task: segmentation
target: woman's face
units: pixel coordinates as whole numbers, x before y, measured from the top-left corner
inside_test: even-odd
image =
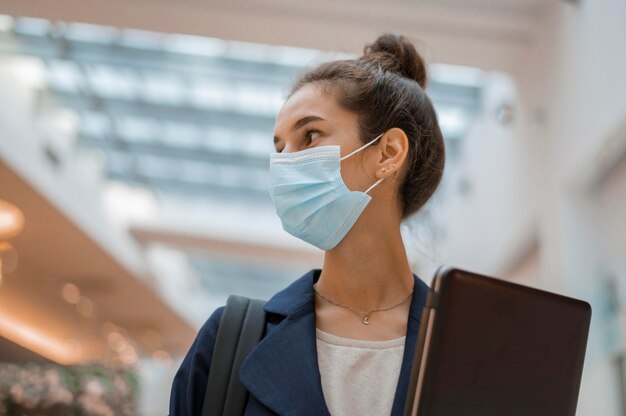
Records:
[[[276,152],[294,152],[319,146],[339,145],[342,157],[357,149],[364,144],[359,138],[358,116],[340,107],[332,96],[314,84],[308,84],[298,90],[286,101],[277,116],[275,125],[274,140]],[[376,181],[375,171],[377,142],[341,162],[341,175],[348,188],[354,191],[364,191]],[[370,140],[375,138],[365,138]]]

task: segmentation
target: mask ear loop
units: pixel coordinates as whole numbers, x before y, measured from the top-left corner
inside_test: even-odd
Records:
[[[340,160],[343,160],[351,156],[365,148],[373,143],[379,139],[385,133],[381,133],[380,135],[368,143],[358,148],[344,157],[340,158]]]
[[[365,191],[364,192],[364,193],[368,194],[367,193],[381,182],[386,178],[382,178],[380,179],[371,186]]]
[[[351,156],[374,143],[376,141],[385,134],[383,133],[382,133],[374,139],[345,156],[339,159],[343,160]],[[381,178],[371,186],[363,193],[367,193],[366,194],[372,189],[385,179],[386,178]]]

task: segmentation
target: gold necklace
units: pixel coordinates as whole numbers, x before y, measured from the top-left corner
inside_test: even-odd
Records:
[[[350,310],[356,314],[362,317],[362,323],[369,326],[369,316],[372,312],[389,310],[397,307],[406,301],[410,297],[413,292],[413,288],[410,292],[402,301],[390,307],[370,310],[370,311],[361,312],[354,309],[349,306],[341,304],[330,299],[326,297],[316,289],[317,281],[313,286],[314,291],[322,297],[326,301],[335,305],[346,308]]]

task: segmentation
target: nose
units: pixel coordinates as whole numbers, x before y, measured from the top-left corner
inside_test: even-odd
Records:
[[[284,148],[283,147],[282,153],[287,153],[296,152],[300,150],[302,150],[296,145],[291,143],[287,143]]]

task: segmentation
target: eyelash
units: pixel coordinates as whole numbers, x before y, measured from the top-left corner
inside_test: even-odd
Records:
[[[316,129],[308,129],[304,131],[304,137],[311,142],[314,140],[309,139],[309,134],[312,133],[316,133],[321,135],[321,131],[320,131]],[[283,149],[279,149],[278,153],[282,153]]]

